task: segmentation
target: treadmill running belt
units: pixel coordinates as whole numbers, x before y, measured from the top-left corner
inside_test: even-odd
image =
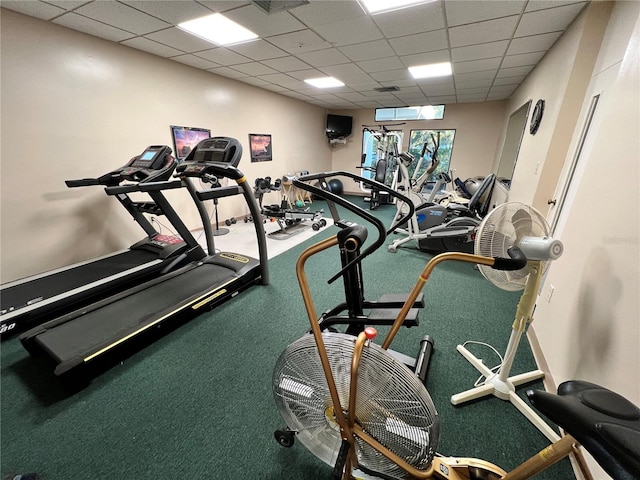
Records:
[[[174,312],[194,298],[213,291],[237,277],[233,270],[213,264],[203,264],[198,267],[117,301],[39,334],[34,340],[60,363],[87,356],[123,338],[170,313]]]
[[[117,274],[158,259],[157,253],[140,249],[138,250],[128,250],[116,255],[110,256],[97,261],[81,265],[29,281],[28,288],[25,288],[25,284],[20,284],[2,289],[2,304],[6,306],[10,305],[19,308],[25,306],[29,301],[39,297],[47,299],[82,286]]]

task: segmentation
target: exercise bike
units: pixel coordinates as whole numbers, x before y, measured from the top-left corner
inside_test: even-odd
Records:
[[[415,209],[414,213],[407,222],[400,221],[399,217],[408,209],[408,204],[404,202],[397,202],[397,212],[391,229],[405,237],[393,241],[388,247],[389,252],[395,253],[399,247],[411,241],[416,241],[418,249],[431,252],[456,251],[468,253],[473,253],[473,245],[474,235],[488,209],[488,203],[496,178],[494,174],[488,175],[466,205],[454,203],[450,203],[446,206],[428,202],[422,195],[411,188],[408,167],[413,160],[412,155],[402,152],[397,158],[402,184],[400,190],[406,193]]]
[[[487,266],[497,270],[517,271],[528,263],[526,242],[509,250],[509,258],[496,258],[457,252],[448,252],[435,256],[425,267],[381,345],[372,342],[378,332],[368,326],[355,337],[350,334],[322,330],[317,318],[305,269],[307,259],[340,243],[336,235],[307,248],[297,261],[296,269],[311,331],[287,347],[278,360],[274,370],[272,382],[275,401],[287,427],[275,432],[275,438],[282,446],[291,447],[297,439],[319,458],[333,467],[333,479],[352,480],[357,478],[467,480],[525,480],[574,452],[582,445],[612,478],[627,480],[640,478],[640,409],[619,395],[605,388],[584,381],[571,381],[560,384],[557,395],[531,390],[526,394],[535,407],[569,433],[508,473],[496,465],[480,459],[448,457],[438,454],[439,423],[433,402],[420,378],[391,354],[389,348],[415,301],[436,267],[445,261],[458,261]]]

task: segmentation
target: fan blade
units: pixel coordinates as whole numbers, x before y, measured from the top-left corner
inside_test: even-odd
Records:
[[[532,219],[530,214],[525,208],[519,208],[512,216],[512,222],[516,235],[517,243],[526,236],[531,235],[532,231]]]

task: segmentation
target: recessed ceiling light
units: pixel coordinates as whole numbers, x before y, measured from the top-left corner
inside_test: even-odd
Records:
[[[399,9],[433,1],[435,0],[359,0],[369,14],[375,14]]]
[[[344,83],[338,80],[333,77],[324,77],[320,78],[316,78],[303,80],[307,83],[315,87],[320,88],[328,88],[344,86]]]
[[[256,34],[218,13],[210,15],[178,24],[178,28],[211,42],[220,45],[227,45],[240,43],[259,38]]]
[[[416,79],[430,78],[434,77],[447,76],[452,74],[452,71],[450,62],[446,62],[442,63],[433,64],[410,67],[408,68],[412,76]]]

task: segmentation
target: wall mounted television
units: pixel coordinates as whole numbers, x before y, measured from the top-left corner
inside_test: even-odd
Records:
[[[211,137],[211,132],[209,129],[193,127],[177,126],[172,125],[171,129],[174,151],[176,158],[183,160],[198,143],[203,140]]]
[[[344,137],[349,136],[352,132],[352,127],[353,117],[340,115],[329,114],[327,115],[326,130],[326,134],[329,139]]]

